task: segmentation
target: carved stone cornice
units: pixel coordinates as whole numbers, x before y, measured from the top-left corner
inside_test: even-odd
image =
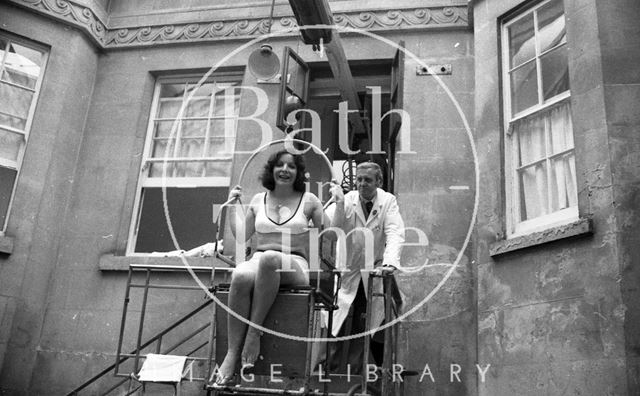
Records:
[[[369,30],[380,30],[410,28],[443,27],[466,27],[468,22],[466,6],[449,6],[447,7],[419,8],[411,9],[380,11],[370,11],[351,13],[343,13],[334,15],[334,23],[339,26]]]
[[[38,12],[64,22],[80,28],[84,31],[98,44],[102,47],[104,47],[108,29],[105,24],[92,9],[76,2],[64,0],[9,0],[14,4],[32,9]]]
[[[127,28],[115,29],[109,32],[106,41],[106,47],[136,46],[167,43],[209,41],[234,38],[238,39],[251,38],[268,33],[269,19],[237,20],[217,21],[206,23],[195,23]],[[286,30],[297,25],[294,17],[285,17],[274,21],[272,32]]]
[[[268,32],[269,18],[259,17],[247,19],[232,19],[204,22],[111,28],[100,19],[92,9],[72,0],[9,0],[14,4],[31,9],[82,29],[102,48],[110,48],[154,45],[187,42],[213,41],[227,39],[250,39]],[[468,27],[468,9],[466,4],[448,6],[416,7],[392,10],[359,10],[334,13],[334,21],[337,26],[373,31],[407,29],[460,28]],[[272,32],[288,31],[297,25],[293,16],[274,17]]]

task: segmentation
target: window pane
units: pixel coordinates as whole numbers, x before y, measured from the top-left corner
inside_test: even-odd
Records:
[[[158,114],[157,118],[168,119],[176,119],[181,108],[183,103],[183,99],[161,99],[159,106]]]
[[[213,241],[215,237],[212,216],[212,203],[219,204],[225,202],[228,194],[228,187],[200,187],[198,188],[166,188],[166,195],[167,206],[174,233],[181,249],[187,250]],[[155,251],[169,251],[177,249],[172,242],[164,212],[163,194],[161,188],[144,188],[143,193],[138,231],[138,236],[135,247],[135,252],[148,253]]]
[[[183,137],[206,137],[206,132],[208,121],[206,120],[190,120],[183,122],[183,127],[181,135]]]
[[[173,162],[155,162],[150,164],[149,177],[152,178],[160,178],[164,176],[170,178],[168,177],[173,177],[174,173],[175,165]]]
[[[288,76],[287,87],[293,92],[302,97],[304,93],[305,83],[307,73],[304,67],[300,64],[291,56],[288,61],[287,78]]]
[[[187,139],[181,139],[180,144],[178,155],[179,157],[188,158],[201,158],[203,155],[204,145],[205,139],[199,139],[189,138]]]
[[[17,173],[17,170],[3,167],[0,167],[0,230],[4,226],[11,197]]]
[[[205,83],[199,86],[195,84],[189,84],[187,95],[188,98],[193,92],[193,99],[205,97],[210,98],[213,92],[214,87],[214,83]]]
[[[34,89],[38,79],[43,60],[43,54],[39,51],[28,48],[13,42],[10,46],[9,53],[6,54],[5,64],[5,68],[2,79]]]
[[[555,158],[552,162],[551,177],[551,195],[552,199],[551,204],[551,210],[556,211],[577,205],[577,196],[574,153],[572,152],[559,158]]]
[[[153,142],[152,152],[151,157],[156,158],[169,158],[173,157],[174,144],[171,144],[168,148],[169,142],[175,142],[175,139],[167,139],[161,138],[159,139],[155,139]]]
[[[175,174],[174,172],[175,177],[203,177],[204,164],[202,162],[190,161],[185,161],[183,162],[176,162],[175,165]]]
[[[211,138],[207,151],[207,157],[224,157],[231,156],[233,153],[234,144],[235,140],[232,138]]]
[[[231,161],[217,161],[213,162],[209,162],[205,164],[205,176],[210,177],[229,177],[231,170]]]
[[[178,84],[161,84],[160,97],[163,98],[183,98],[184,94],[185,86],[186,86],[183,82]]]
[[[537,74],[535,62],[531,62],[511,72],[511,87],[512,109],[512,113],[516,114],[538,103]]]
[[[2,76],[2,80],[18,85],[25,87],[34,88],[36,84],[37,80],[37,76],[32,76],[25,73],[19,70],[15,70],[7,68],[3,71]]]
[[[221,136],[234,137],[236,133],[237,121],[233,117],[228,119],[217,119],[211,120],[210,127],[210,136]]]
[[[541,163],[530,167],[525,168],[519,171],[520,201],[521,209],[520,207],[521,221],[535,218],[543,215],[548,212],[547,185],[547,176],[545,163]]]
[[[517,122],[514,128],[514,132],[518,139],[518,149],[519,157],[518,166],[524,166],[538,160],[545,158],[546,154],[545,141],[545,117],[533,117]]]
[[[546,4],[538,10],[538,18],[539,30],[538,28],[540,51],[541,53],[561,43],[566,41],[565,19],[562,1],[553,1]]]
[[[508,30],[510,67],[513,68],[532,59],[535,55],[534,23],[533,14],[531,13],[509,26]]]
[[[6,115],[10,115],[25,119],[27,118],[33,96],[33,92],[20,88],[11,86],[5,83],[0,83],[0,112]],[[24,128],[23,124],[20,129]],[[23,123],[26,124],[26,119]]]
[[[224,119],[214,119],[210,121],[210,136],[225,136],[225,124],[226,120]]]
[[[557,153],[574,148],[574,143],[572,129],[572,122],[570,112],[570,106],[568,101],[566,103],[549,111],[548,116],[549,120],[550,136],[552,153]]]
[[[25,116],[25,118],[12,116],[6,114],[0,113],[0,127],[4,126],[5,127],[9,127],[14,128],[20,130],[24,130],[26,126],[26,122],[27,120]]]
[[[23,57],[27,59],[35,66],[37,66],[38,75],[39,74],[44,62],[44,53],[38,50],[34,49],[28,48],[19,44],[13,44],[15,51]]]
[[[204,118],[209,116],[210,99],[193,98],[188,101],[184,113],[184,117],[189,118]]]
[[[240,97],[231,90],[227,90],[216,93],[215,99],[214,116],[219,117],[234,117],[238,115],[239,109],[239,101]]]
[[[544,100],[546,100],[552,97],[568,90],[569,88],[568,64],[567,49],[566,44],[545,54],[540,58],[542,74],[542,80]]]
[[[156,121],[155,124],[154,137],[171,137],[175,138],[177,134],[177,130],[180,122],[172,121]],[[175,129],[172,135],[172,130],[175,126]]]
[[[168,178],[185,177],[204,177],[203,173],[205,166],[203,162],[197,161],[177,161],[166,162],[155,162],[150,165],[149,178],[160,178],[164,177]],[[217,176],[229,177],[229,173],[222,175],[214,175]],[[164,173],[166,168],[166,174]]]
[[[0,129],[0,158],[7,159],[13,161],[17,161],[19,154],[21,148],[24,140],[24,135],[11,132],[6,130]]]

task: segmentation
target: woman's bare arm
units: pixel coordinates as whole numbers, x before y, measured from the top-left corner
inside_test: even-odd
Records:
[[[331,225],[331,220],[324,211],[321,201],[314,195],[310,193],[310,198],[307,199],[311,206],[311,210],[310,217],[313,223],[314,227],[320,228],[321,230]]]
[[[229,205],[229,223],[232,234],[236,239],[240,238],[246,241],[255,233],[255,205],[259,200],[257,194],[253,197],[249,205],[245,207],[240,203],[241,191],[237,185],[230,193],[230,198],[236,197],[237,199]]]

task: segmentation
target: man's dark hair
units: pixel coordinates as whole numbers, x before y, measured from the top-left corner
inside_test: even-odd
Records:
[[[296,177],[293,184],[293,188],[295,191],[304,192],[306,191],[305,180],[306,182],[306,166],[303,157],[300,155],[293,154],[285,150],[281,150],[270,156],[262,171],[260,178],[263,186],[270,191],[274,190],[275,186],[275,180],[273,176],[273,171],[281,156],[285,154],[289,154],[293,157],[296,168]]]

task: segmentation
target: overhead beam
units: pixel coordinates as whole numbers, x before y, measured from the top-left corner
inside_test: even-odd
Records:
[[[342,100],[347,102],[349,110],[358,110],[347,115],[353,129],[348,141],[352,143],[354,134],[365,134],[371,139],[369,128],[362,118],[362,105],[359,99],[357,90],[340,37],[339,32],[335,29],[307,29],[300,32],[306,44],[310,44],[316,47],[320,45],[320,38],[324,39],[324,45],[328,60],[331,69]],[[289,0],[290,4],[299,26],[328,25],[333,24],[333,15],[326,0]]]
[[[368,128],[361,116],[362,106],[358,94],[355,82],[349,66],[339,34],[334,29],[331,42],[325,45],[326,55],[342,100],[347,101],[349,110],[359,110],[356,112],[349,112],[348,117],[353,129],[354,134],[366,134],[371,139]],[[352,142],[352,134],[349,141]]]

